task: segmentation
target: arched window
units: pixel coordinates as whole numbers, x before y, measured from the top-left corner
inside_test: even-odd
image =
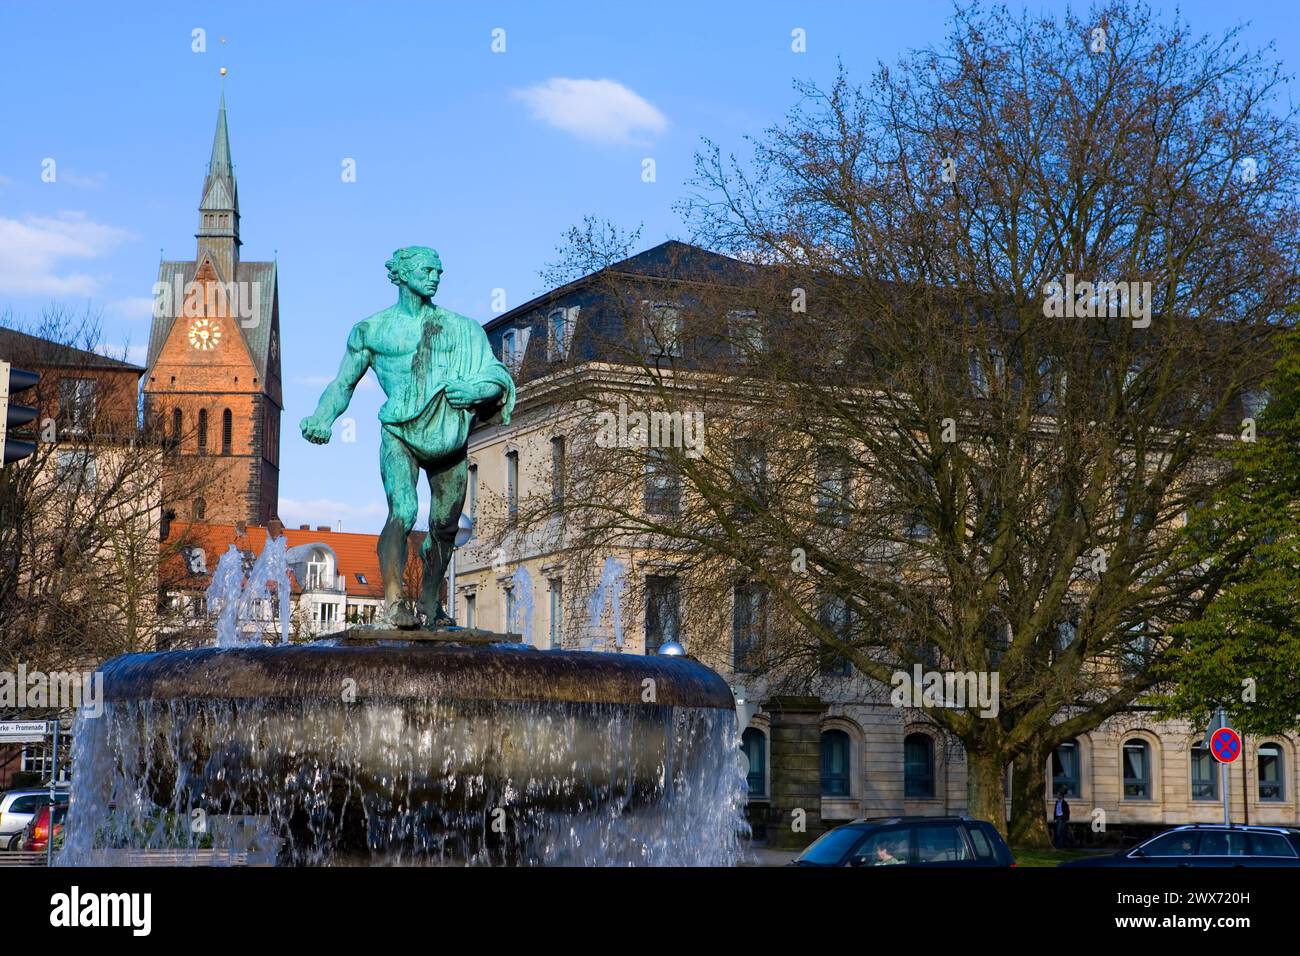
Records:
[[[821,791],[824,796],[846,797],[850,795],[850,738],[844,730],[832,729],[821,733]]]
[[[193,518],[200,521],[205,519],[206,503],[204,498],[200,497],[195,499],[193,506]]]
[[[1150,750],[1149,744],[1143,740],[1134,738],[1124,742],[1122,756],[1123,780],[1123,799],[1128,800],[1144,800],[1151,799],[1151,783]]]
[[[922,733],[914,733],[907,736],[904,741],[905,775],[904,785],[905,796],[922,798],[933,797],[935,792],[934,775],[933,742],[929,735]]]
[[[182,429],[183,423],[182,410],[179,408],[174,408],[172,415],[172,438],[174,442],[179,443],[182,437]]]
[[[1061,787],[1065,787],[1067,797],[1081,798],[1080,747],[1075,739],[1061,744],[1052,752],[1052,793],[1054,797],[1059,792]]]
[[[222,426],[222,455],[229,455],[231,451],[233,423],[232,411],[228,408],[223,411]]]
[[[1193,744],[1190,749],[1191,787],[1192,800],[1218,800],[1218,766],[1209,749],[1198,742]]]
[[[1258,785],[1259,800],[1272,802],[1285,800],[1284,773],[1284,761],[1282,749],[1278,744],[1267,743],[1259,746],[1257,754]]]
[[[766,797],[766,736],[761,730],[754,728],[747,728],[742,735],[742,750],[748,760],[748,771],[747,776],[748,792],[751,797]]]
[[[208,414],[206,409],[199,411],[198,422],[198,449],[201,454],[206,452],[207,444],[208,420]]]

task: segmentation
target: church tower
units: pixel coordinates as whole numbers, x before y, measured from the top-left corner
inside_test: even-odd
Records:
[[[279,444],[282,404],[277,263],[241,261],[239,201],[223,92],[199,209],[196,258],[192,261],[163,260],[159,267],[144,389],[145,412],[151,422],[165,430],[175,447],[175,468],[164,486],[165,506],[181,521],[240,522],[264,525],[277,514],[279,483]]]

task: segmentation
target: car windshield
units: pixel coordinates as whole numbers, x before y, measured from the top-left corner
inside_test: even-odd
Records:
[[[814,865],[837,865],[862,836],[862,831],[853,828],[843,827],[828,832],[812,844],[798,857],[796,862]]]

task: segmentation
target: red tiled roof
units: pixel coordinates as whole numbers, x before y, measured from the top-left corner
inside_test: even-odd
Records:
[[[190,574],[182,554],[173,551],[164,558],[163,576],[172,586],[189,590],[205,590],[220,558],[233,543],[238,549],[259,555],[269,539],[268,529],[260,526],[245,526],[242,535],[234,524],[172,522],[167,542],[204,548],[208,574]],[[377,554],[378,535],[288,528],[282,531],[289,547],[319,543],[330,547],[337,560],[336,573],[347,575],[347,594],[354,597],[383,598],[383,586]],[[419,547],[423,539],[423,533],[413,533],[408,543],[408,579],[413,572],[418,575]],[[292,575],[294,593],[301,593],[301,584]]]

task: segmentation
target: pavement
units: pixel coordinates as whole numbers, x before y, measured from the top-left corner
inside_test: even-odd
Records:
[[[796,850],[787,850],[771,849],[764,846],[751,845],[749,852],[754,861],[744,865],[765,867],[772,866],[783,866],[797,857],[800,851]]]

